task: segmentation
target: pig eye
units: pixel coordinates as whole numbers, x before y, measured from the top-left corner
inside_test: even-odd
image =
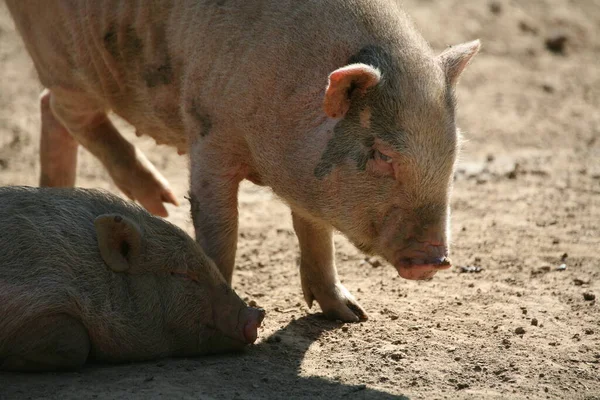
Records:
[[[382,153],[378,150],[375,149],[373,152],[373,158],[375,159],[379,159],[384,162],[389,163],[393,162],[392,161],[392,158]]]

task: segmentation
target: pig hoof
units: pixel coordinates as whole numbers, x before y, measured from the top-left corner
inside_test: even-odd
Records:
[[[340,320],[346,322],[356,322],[368,320],[368,317],[364,309],[343,285],[337,284],[332,291],[328,291],[315,294],[316,291],[312,291],[323,312],[328,319],[335,320]]]
[[[136,158],[134,163],[125,167],[121,165],[114,166],[109,172],[115,183],[123,193],[127,195],[131,200],[136,200],[151,213],[163,217],[167,217],[168,213],[163,203],[169,203],[179,206],[176,197],[171,190],[167,181],[160,173],[146,158],[143,154],[136,149]]]
[[[164,217],[168,217],[168,212],[163,203],[170,203],[178,207],[179,204],[175,196],[168,186],[166,181],[162,182],[159,180],[150,179],[152,180],[140,181],[141,184],[134,187],[130,186],[126,187],[118,185],[121,190],[130,198],[137,201],[152,214]]]

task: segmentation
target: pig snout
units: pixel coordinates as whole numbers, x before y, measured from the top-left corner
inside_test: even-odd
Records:
[[[403,278],[413,280],[420,280],[432,278],[438,270],[447,269],[451,267],[451,262],[448,256],[448,249],[446,245],[440,243],[422,242],[416,242],[416,246],[411,246],[411,248],[400,252],[396,258],[395,266],[399,274]]]
[[[265,311],[261,308],[248,307],[246,310],[244,318],[242,322],[243,330],[243,336],[247,344],[251,344],[255,342],[258,336],[258,329],[264,319],[265,315]]]

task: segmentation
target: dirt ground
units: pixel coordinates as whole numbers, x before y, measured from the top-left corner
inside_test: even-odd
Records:
[[[298,247],[287,208],[267,190],[246,183],[242,187],[240,237],[234,287],[245,300],[254,300],[268,312],[258,343],[242,354],[192,359],[172,359],[140,364],[89,367],[77,373],[28,375],[0,373],[0,399],[335,399],[600,399],[600,313],[598,300],[585,300],[600,294],[600,0],[461,1],[457,0],[404,0],[405,6],[435,49],[480,37],[484,47],[459,84],[459,123],[468,141],[464,149],[453,193],[452,257],[457,267],[426,282],[403,281],[389,265],[374,267],[340,235],[336,237],[338,269],[344,283],[371,315],[368,321],[357,325],[324,321],[317,308],[309,311],[302,298],[297,264]],[[41,90],[31,63],[7,13],[5,4],[0,2],[0,185],[36,184],[39,172],[38,157],[39,124],[38,95]],[[128,138],[140,146],[171,183],[183,206],[170,209],[170,220],[193,234],[189,217],[187,161],[171,149],[132,135],[132,129],[120,123]],[[119,193],[100,164],[82,149],[80,156],[78,186],[106,188]],[[463,273],[461,267],[479,267]]]

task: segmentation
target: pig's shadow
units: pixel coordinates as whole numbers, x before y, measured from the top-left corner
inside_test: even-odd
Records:
[[[340,328],[341,324],[328,321],[319,315],[308,315],[293,321],[257,345],[251,347],[241,354],[212,356],[189,359],[169,359],[147,363],[116,365],[90,366],[77,373],[35,374],[0,374],[0,400],[17,399],[104,399],[108,398],[129,399],[254,399],[398,399],[409,400],[404,396],[395,395],[372,389],[364,385],[347,385],[334,380],[313,376],[300,376],[301,365],[309,346],[320,339],[325,332]],[[328,368],[343,370],[344,364],[336,364]],[[326,354],[335,360],[336,354]],[[328,375],[338,375],[334,372]]]

